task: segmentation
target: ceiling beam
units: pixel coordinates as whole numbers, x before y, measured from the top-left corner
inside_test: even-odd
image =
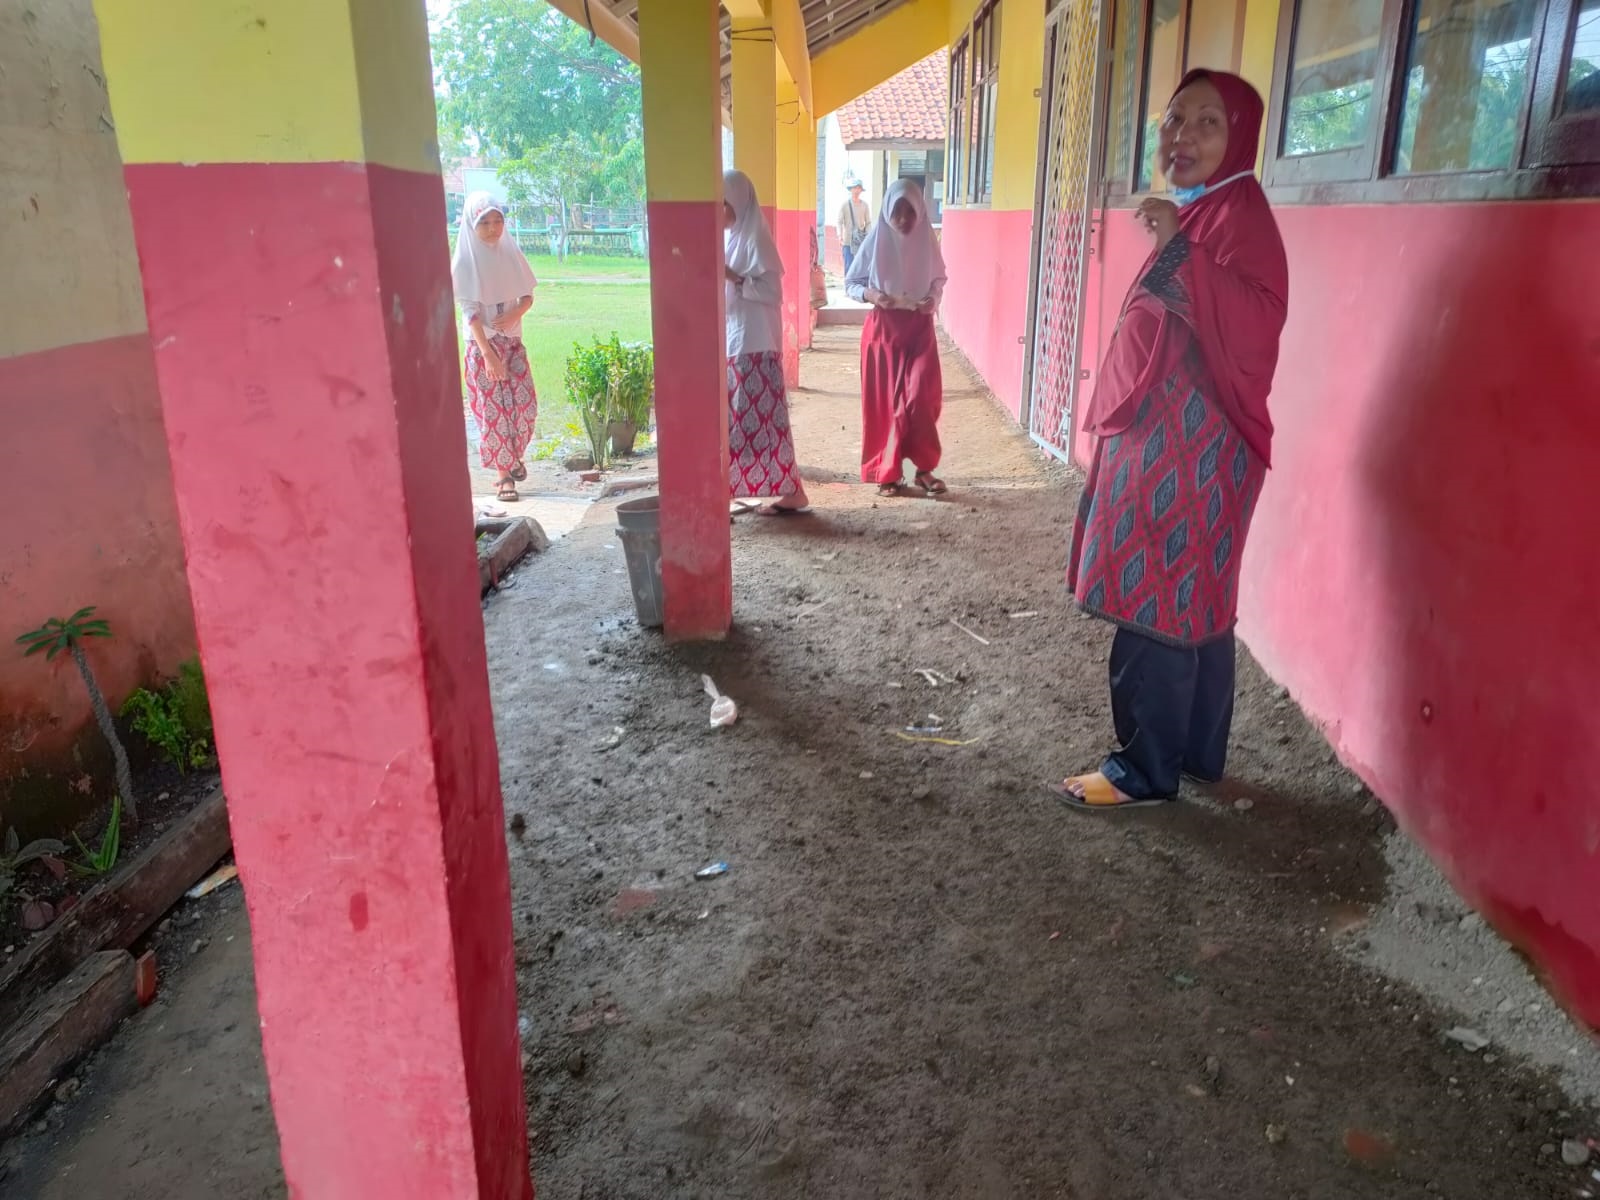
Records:
[[[552,6],[635,63],[640,61],[638,26],[620,16],[600,0],[548,0]]]

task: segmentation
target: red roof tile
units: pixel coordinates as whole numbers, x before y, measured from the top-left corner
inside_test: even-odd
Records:
[[[837,116],[841,134],[846,145],[864,142],[942,142],[946,138],[948,95],[948,51],[940,50],[838,110]]]

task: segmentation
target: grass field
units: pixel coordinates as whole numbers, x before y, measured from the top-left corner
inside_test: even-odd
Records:
[[[527,257],[539,281],[582,278],[625,278],[642,281],[648,278],[648,262],[640,258],[595,255],[570,256],[564,265],[551,255],[535,254]]]
[[[547,275],[534,266],[540,280],[533,308],[524,320],[523,333],[539,398],[539,412],[536,429],[539,437],[561,432],[576,416],[567,400],[564,383],[565,361],[575,341],[587,342],[594,337],[608,339],[613,331],[625,341],[647,341],[651,339],[649,287],[647,283],[595,283],[565,282],[553,274]]]
[[[651,339],[648,263],[643,259],[599,256],[572,256],[563,264],[550,255],[529,255],[529,261],[539,281],[533,308],[524,321],[523,335],[528,351],[540,404],[536,432],[539,438],[561,433],[577,417],[565,394],[564,377],[566,359],[576,341],[587,342],[593,338],[608,339],[613,331],[625,341],[647,341]]]

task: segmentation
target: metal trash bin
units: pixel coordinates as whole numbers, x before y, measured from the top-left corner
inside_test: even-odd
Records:
[[[661,571],[661,549],[659,519],[659,496],[649,496],[620,503],[617,508],[618,527],[616,534],[623,548],[637,617],[641,626],[648,628],[660,628],[664,622],[664,604]]]

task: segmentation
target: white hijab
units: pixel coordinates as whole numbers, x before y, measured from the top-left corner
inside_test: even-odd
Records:
[[[725,229],[724,236],[726,266],[740,276],[760,275],[782,276],[783,266],[781,256],[768,226],[752,181],[742,171],[728,170],[723,175],[724,198],[734,211],[735,223]]]
[[[476,224],[490,211],[505,215],[505,206],[486,192],[473,192],[466,198],[452,264],[452,283],[457,302],[466,305],[480,305],[490,309],[513,305],[524,296],[532,295],[537,284],[536,278],[522,251],[508,230],[494,247],[484,243],[475,233]]]
[[[936,283],[947,280],[946,270],[939,244],[929,219],[927,207],[921,188],[913,181],[900,179],[889,187],[877,218],[853,260],[846,284],[859,284],[881,291],[908,307],[916,307],[932,294]],[[909,234],[901,234],[889,220],[901,198],[911,204],[917,215],[916,224]]]

